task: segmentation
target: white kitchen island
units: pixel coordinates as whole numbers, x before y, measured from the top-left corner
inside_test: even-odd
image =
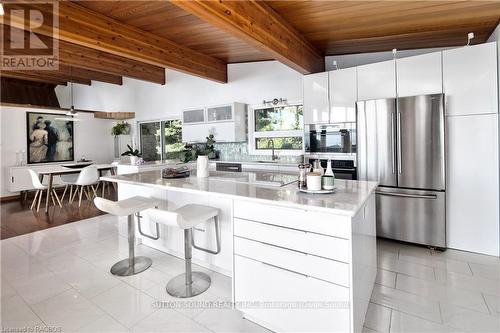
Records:
[[[193,262],[232,277],[234,306],[241,310],[246,318],[276,332],[361,332],[376,273],[375,190],[377,183],[373,182],[342,180],[336,180],[337,193],[329,195],[311,195],[298,192],[296,183],[280,186],[294,180],[289,176],[258,172],[235,173],[211,171],[209,178],[162,179],[160,170],[101,178],[105,181],[118,182],[119,200],[138,195],[157,198],[162,201],[161,209],[174,209],[189,203],[203,204],[220,208],[221,236],[221,251],[217,256],[193,249]],[[154,240],[140,236],[139,241],[146,245],[179,257],[183,258],[183,232],[174,228],[160,226],[160,239]],[[199,245],[210,248],[215,246],[213,222],[194,229],[194,238]],[[141,218],[142,232],[154,234],[156,229],[151,222]]]

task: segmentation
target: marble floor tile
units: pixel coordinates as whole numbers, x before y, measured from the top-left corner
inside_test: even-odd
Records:
[[[485,264],[500,265],[500,258],[498,257],[480,254],[470,252],[462,251],[451,249],[447,249],[446,251],[440,252],[437,251],[433,253],[433,256],[452,259],[472,263]]]
[[[416,317],[408,314],[393,310],[392,312],[391,321],[390,333],[434,333],[457,332],[457,329]]]
[[[375,331],[383,333],[388,333],[390,328],[391,320],[391,315],[392,309],[373,303],[369,303],[368,309],[366,314],[364,326]]]
[[[164,287],[168,281],[172,278],[172,276],[162,271],[160,271],[152,267],[151,267],[140,274],[126,277],[116,277],[120,280],[130,285],[135,288],[145,292],[150,289],[156,286],[162,284]]]
[[[393,272],[400,273],[419,278],[430,280],[435,280],[434,268],[423,265],[397,260],[387,259],[383,259],[378,261],[378,267],[382,269],[388,270]]]
[[[435,269],[436,277],[436,281],[443,283],[452,288],[468,290],[472,291],[476,291],[488,294],[500,296],[500,282],[497,280],[489,279],[476,276],[471,276],[444,271],[440,269]]]
[[[15,288],[5,279],[4,278],[0,278],[1,282],[0,293],[1,298],[9,298],[17,295]]]
[[[364,326],[362,329],[362,333],[381,333]]]
[[[38,316],[44,321],[46,325],[56,327],[61,327],[63,332],[71,332],[80,328],[103,317],[108,316],[101,309],[74,290],[71,289],[61,294],[31,306]]]
[[[221,302],[227,302],[229,307],[230,298],[223,298],[212,293],[210,289],[199,295],[189,298],[176,298],[168,294],[166,290],[166,283],[160,283],[144,292],[156,300],[165,303],[161,306],[168,308],[173,309],[183,314],[188,317],[193,317],[200,313],[204,310],[212,306],[213,303],[219,304]]]
[[[448,287],[447,285],[433,281],[429,281],[410,277],[403,275],[398,275],[396,285],[396,289],[427,298],[434,301],[444,301],[488,314],[488,309],[481,293],[477,292]]]
[[[73,288],[82,294],[84,297],[91,298],[111,288],[120,284],[120,280],[116,278],[109,272],[104,271],[88,264],[89,267],[72,269],[65,270],[55,274],[59,278],[64,281]]]
[[[50,275],[44,275],[40,277],[34,277],[28,280],[23,280],[23,282],[17,283],[14,286],[15,289],[18,295],[22,297],[28,304],[34,304],[42,301],[52,297],[61,293],[72,288],[72,287],[59,278],[52,274]]]
[[[2,297],[1,302],[1,314],[0,318],[1,324],[0,326],[6,328],[18,328],[27,327],[44,326],[43,322],[32,310],[24,301],[20,296],[15,295],[10,297]]]
[[[92,321],[80,328],[74,331],[81,333],[94,333],[98,332],[113,333],[123,333],[131,331],[116,321],[115,319],[108,315],[103,315]]]
[[[438,257],[433,256],[429,254],[425,255],[421,253],[416,254],[412,251],[404,252],[402,249],[399,256],[399,260],[432,267],[441,269],[450,272],[459,273],[468,275],[472,275],[472,272],[467,262],[460,261],[452,259],[449,259]]]
[[[469,263],[471,269],[474,276],[478,276],[484,278],[493,279],[499,281],[500,281],[500,264],[498,265],[482,264],[473,263]]]
[[[500,297],[493,295],[483,294],[485,300],[487,305],[490,312],[490,314],[500,316]]]
[[[227,309],[206,309],[194,318],[195,321],[205,326],[214,332],[221,333],[226,333],[241,332],[270,333],[272,332],[250,321],[243,318],[241,312],[237,310]]]
[[[395,289],[375,284],[371,298],[371,302],[410,314],[414,315],[418,317],[440,323],[441,321],[439,306],[438,302],[432,301],[426,298]]]
[[[396,273],[389,271],[381,269],[377,269],[376,283],[378,284],[393,288],[395,288],[396,282]]]
[[[148,295],[124,283],[121,283],[113,288],[100,294],[92,299],[93,302],[118,321],[124,326],[129,328],[155,311],[154,306],[154,299]]]
[[[132,331],[137,333],[148,332],[169,332],[173,333],[190,332],[196,333],[200,332],[210,332],[210,330],[200,324],[176,311],[172,309],[161,309],[156,311],[151,315],[145,318],[132,327]]]
[[[459,306],[444,302],[440,302],[440,306],[443,320],[443,324],[465,332],[493,332],[497,333],[500,332],[500,317],[497,316],[493,316],[467,309]]]

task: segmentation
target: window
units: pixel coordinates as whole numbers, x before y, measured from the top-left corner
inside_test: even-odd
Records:
[[[184,149],[184,145],[182,142],[182,124],[181,120],[174,119],[176,120],[170,120],[139,123],[140,137],[140,143],[142,156],[145,161],[152,161],[168,159],[174,159],[178,158],[180,152]]]
[[[250,130],[252,133],[252,137],[250,150],[257,154],[266,154],[274,147],[275,150],[284,150],[291,151],[287,153],[301,152],[303,147],[303,105],[288,105],[283,106],[255,108],[253,111]]]

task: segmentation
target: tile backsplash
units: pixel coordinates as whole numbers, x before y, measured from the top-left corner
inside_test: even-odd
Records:
[[[248,142],[238,142],[236,143],[217,143],[214,145],[215,149],[220,152],[220,159],[230,161],[252,161],[267,160],[271,160],[271,156],[267,155],[253,155],[249,154],[248,149]],[[302,156],[282,155],[278,150],[277,152],[280,158],[280,162],[300,163],[303,158]]]

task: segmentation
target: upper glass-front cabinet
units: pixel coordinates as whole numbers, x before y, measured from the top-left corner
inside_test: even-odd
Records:
[[[225,106],[208,107],[207,110],[207,121],[209,122],[224,121],[229,121],[233,119],[233,109],[232,105],[223,105]]]
[[[183,113],[183,123],[187,124],[192,123],[201,123],[205,122],[205,109],[203,108],[197,108],[199,109],[184,110]]]

